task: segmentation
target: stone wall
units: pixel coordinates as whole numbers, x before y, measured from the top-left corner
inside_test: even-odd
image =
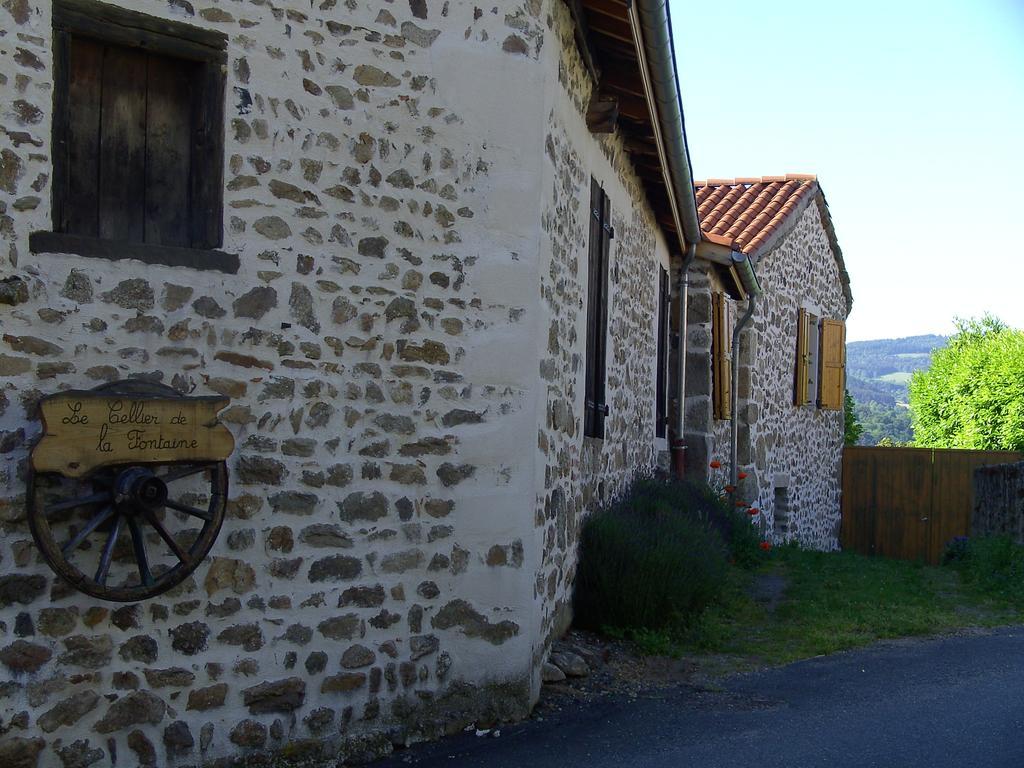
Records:
[[[971,522],[971,536],[1009,536],[1019,544],[1024,545],[1024,462],[977,468],[973,473],[973,506]]]
[[[472,722],[523,716],[539,693],[539,662],[567,612],[580,516],[593,500],[609,495],[653,462],[655,265],[668,255],[618,137],[591,137],[581,116],[590,92],[561,0],[481,6],[455,1],[116,0],[124,8],[220,31],[228,35],[224,249],[241,259],[238,275],[28,251],[28,233],[50,229],[51,28],[49,0],[2,0],[0,9],[0,324],[0,665],[0,765],[203,764],[263,750],[314,760],[373,753]],[[40,429],[34,406],[45,394],[133,377],[162,382],[190,395],[225,394],[233,401],[221,417],[236,436],[227,519],[208,562],[180,587],[152,601],[123,606],[90,599],[61,583],[41,561],[27,529],[24,495],[28,452]],[[607,185],[614,210],[608,387],[612,413],[604,443],[585,441],[581,434],[587,203],[591,173]]]
[[[573,26],[566,6],[556,5],[550,21],[560,40],[559,80],[568,98],[554,98],[547,116],[540,261],[541,327],[538,456],[536,519],[543,553],[534,589],[544,603],[542,635],[547,641],[561,633],[569,623],[580,528],[587,512],[624,489],[635,475],[652,470],[656,463],[655,414],[657,290],[660,265],[669,265],[668,249],[618,135],[590,135],[584,117],[592,85],[573,42]],[[590,184],[593,175],[610,196],[615,235],[610,250],[606,401],[610,408],[602,441],[583,436],[584,384]]]
[[[720,486],[725,484],[724,475],[715,477],[710,468],[710,463],[716,461],[726,467],[729,459],[730,421],[714,419],[712,356],[712,293],[723,292],[725,288],[717,272],[704,263],[698,262],[691,267],[687,319],[686,404],[685,420],[687,476],[698,482],[716,482]]]
[[[837,549],[841,516],[841,472],[843,437],[843,411],[821,410],[815,405],[793,406],[797,316],[800,306],[817,308],[819,317],[845,321],[848,311],[839,269],[813,195],[781,242],[757,261],[756,270],[764,290],[753,319],[749,343],[741,346],[742,362],[750,366],[749,388],[745,387],[742,368],[739,396],[748,400],[738,406],[741,430],[740,464],[749,476],[743,491],[749,500],[762,510],[767,528],[775,538],[793,539],[813,549]],[[775,489],[784,489],[789,518],[785,536],[775,535]]]
[[[761,510],[757,523],[766,537],[778,541],[794,539],[805,546],[821,549],[838,549],[843,431],[843,412],[793,406],[798,308],[811,306],[820,317],[844,320],[848,312],[839,270],[813,196],[793,216],[789,230],[770,251],[758,258],[754,267],[763,290],[749,324],[740,337],[738,403],[738,467],[748,475],[739,488],[739,497]],[[720,290],[717,276],[697,269],[691,292],[687,390],[687,437],[692,474],[722,488],[729,481],[730,421],[713,419],[711,404],[711,291]],[[784,514],[776,521],[776,499],[786,504]],[[734,305],[734,319],[738,321],[746,304]],[[721,470],[709,470],[710,461],[720,461]]]

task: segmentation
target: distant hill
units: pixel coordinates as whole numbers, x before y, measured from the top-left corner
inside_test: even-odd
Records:
[[[858,415],[864,428],[860,444],[873,445],[886,436],[898,442],[907,442],[913,438],[908,405],[907,385],[914,371],[929,368],[932,350],[945,346],[949,337],[937,335],[924,335],[901,338],[853,342],[847,343],[847,386],[856,404]]]

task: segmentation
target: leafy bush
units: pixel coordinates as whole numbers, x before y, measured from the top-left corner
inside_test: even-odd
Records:
[[[1007,535],[975,538],[958,537],[948,546],[943,560],[958,569],[965,584],[979,594],[1013,604],[1024,605],[1024,546],[1018,545]]]
[[[957,320],[957,333],[946,348],[933,352],[930,370],[914,372],[909,388],[915,443],[921,447],[997,450],[1024,450],[1024,331],[1010,328],[995,318],[987,315],[979,320]]]
[[[583,526],[575,593],[575,613],[577,626],[599,630],[604,627],[656,630],[688,623],[719,596],[726,578],[730,557],[739,563],[755,562],[759,557],[758,536],[747,516],[726,506],[710,488],[659,478],[638,479],[620,498],[589,516]]]

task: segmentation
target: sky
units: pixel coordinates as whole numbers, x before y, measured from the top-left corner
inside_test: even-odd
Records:
[[[954,318],[992,313],[1013,327],[1024,326],[1024,0],[901,0],[815,1],[804,0],[691,2],[670,0],[675,47],[694,179],[815,173],[824,191],[851,279],[854,302],[846,333],[849,341],[952,332]]]

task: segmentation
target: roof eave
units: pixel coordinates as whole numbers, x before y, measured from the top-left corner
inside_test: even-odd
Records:
[[[653,118],[660,163],[665,175],[676,226],[690,245],[701,242],[700,229],[676,65],[673,46],[670,13],[667,0],[637,0],[630,4],[629,13],[646,96]]]

